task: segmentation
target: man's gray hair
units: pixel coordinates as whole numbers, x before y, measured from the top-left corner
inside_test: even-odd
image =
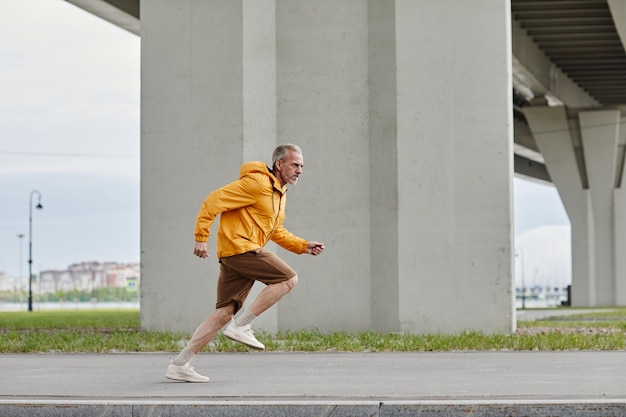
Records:
[[[276,161],[284,159],[290,151],[292,151],[302,155],[302,151],[300,147],[296,145],[287,143],[282,145],[277,146],[274,151],[272,157],[272,164],[274,168]]]

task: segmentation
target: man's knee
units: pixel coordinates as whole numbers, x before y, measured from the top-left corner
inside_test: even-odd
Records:
[[[295,287],[298,282],[298,277],[296,274],[295,276],[284,282],[290,292],[294,287]]]
[[[218,308],[215,312],[215,316],[218,323],[220,325],[223,327],[225,325],[233,318],[234,314],[234,304],[228,304],[230,305],[224,307]]]

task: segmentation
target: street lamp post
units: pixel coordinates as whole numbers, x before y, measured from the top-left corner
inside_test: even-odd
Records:
[[[518,248],[519,251],[520,252],[516,253],[516,258],[519,253],[520,261],[521,276],[522,294],[521,293],[522,300],[522,309],[525,309],[525,302],[526,298],[525,291],[525,284],[524,263],[524,259],[523,252],[522,248]]]
[[[41,204],[41,194],[38,190],[33,190],[30,195],[29,214],[29,270],[29,275],[28,280],[29,286],[28,309],[29,313],[33,311],[32,298],[32,217],[33,195],[36,194],[38,195],[38,201],[36,209],[42,209],[43,207]]]
[[[24,235],[25,234],[21,233],[16,236],[19,238],[20,245],[19,248],[19,274],[17,282],[19,283],[15,285],[16,294],[18,290],[18,284],[21,288],[21,283],[23,262],[23,239]],[[20,296],[19,298],[21,303],[22,300],[21,297],[21,290],[19,290]]]

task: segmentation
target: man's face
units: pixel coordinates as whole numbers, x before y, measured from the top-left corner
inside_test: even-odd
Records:
[[[296,185],[299,176],[302,172],[303,166],[303,159],[302,155],[290,150],[288,154],[282,161],[280,160],[276,161],[276,168],[278,172],[277,178],[283,186],[286,184]]]

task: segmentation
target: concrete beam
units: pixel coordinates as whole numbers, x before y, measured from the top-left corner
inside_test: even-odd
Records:
[[[623,46],[626,48],[626,3],[622,0],[607,0],[608,5],[610,10],[613,17],[615,27]]]
[[[538,47],[520,26],[518,22],[512,21],[512,55],[513,77],[513,87],[528,100],[538,97],[545,97],[550,105],[563,104],[570,107],[594,107],[599,106],[598,102],[581,89],[550,60]]]
[[[139,0],[65,0],[68,2],[86,11],[111,23],[136,35],[140,35],[140,13]]]
[[[548,172],[546,168],[545,164],[537,162],[531,159],[525,157],[515,153],[514,158],[514,169],[515,173],[523,177],[527,177],[535,180],[539,180],[544,182],[551,183],[552,181]]]

